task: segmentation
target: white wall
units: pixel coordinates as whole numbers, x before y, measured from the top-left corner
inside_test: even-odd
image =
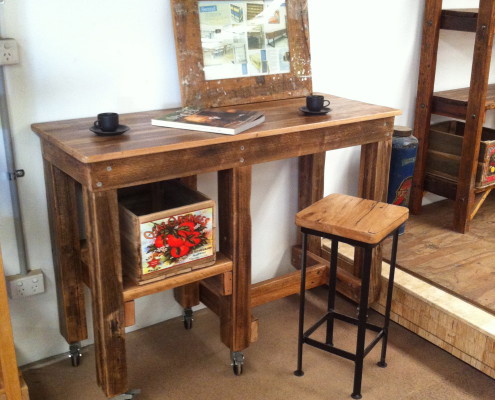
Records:
[[[13,37],[18,41],[21,61],[19,65],[6,67],[10,111],[18,168],[26,169],[26,177],[19,180],[28,251],[32,268],[42,268],[46,275],[46,294],[10,302],[19,362],[22,364],[67,351],[67,345],[58,332],[55,292],[39,141],[30,129],[30,123],[90,116],[103,111],[130,112],[179,106],[180,98],[169,0],[133,1],[87,0],[83,2],[22,0],[7,0],[0,7],[1,37]],[[412,125],[417,77],[423,1],[411,0],[309,0],[309,10],[314,90],[403,109],[403,115],[397,118],[397,124]],[[297,160],[288,160],[254,167],[253,186],[253,281],[259,281],[287,271],[290,263],[289,248],[295,237],[293,222],[297,197],[293,187],[297,174]],[[325,192],[356,193],[359,148],[329,153]],[[181,311],[168,291],[137,301],[137,328],[179,315]],[[16,273],[13,237],[7,233],[10,228],[2,223],[0,229],[2,248],[9,249],[5,259],[9,273]],[[200,176],[200,189],[214,198],[216,189],[215,174]],[[460,53],[471,44],[441,37]],[[445,86],[463,78],[464,71],[450,71]],[[1,198],[0,216],[8,212],[8,201]],[[473,1],[451,2],[457,5],[473,5]],[[265,226],[277,227],[274,233]]]

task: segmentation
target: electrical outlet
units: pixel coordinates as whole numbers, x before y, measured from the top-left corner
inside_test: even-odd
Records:
[[[45,291],[44,284],[44,277],[41,269],[36,269],[38,270],[33,270],[26,274],[25,275],[19,274],[11,276],[7,276],[7,286],[9,297],[12,299],[14,299],[31,296],[37,294],[43,293]]]
[[[6,65],[17,64],[19,61],[18,48],[15,39],[0,39],[0,65]]]

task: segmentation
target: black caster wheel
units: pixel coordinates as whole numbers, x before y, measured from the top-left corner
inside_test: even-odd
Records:
[[[192,329],[193,321],[193,312],[191,308],[185,308],[183,312],[183,319],[184,327],[187,331],[188,330]]]
[[[231,364],[233,369],[233,371],[236,376],[239,376],[243,373],[244,356],[242,352],[233,352],[231,356],[231,360],[232,360]]]
[[[73,367],[78,367],[80,364],[82,355],[80,349],[81,351],[81,348],[80,343],[75,343],[70,345],[69,346],[69,356],[71,360],[71,363]]]

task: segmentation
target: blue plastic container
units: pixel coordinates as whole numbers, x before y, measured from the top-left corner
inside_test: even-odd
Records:
[[[392,141],[392,149],[390,169],[388,195],[387,203],[408,207],[416,156],[418,145],[418,140],[412,134],[412,129],[407,127],[395,126]],[[405,229],[405,223],[399,228],[399,234],[403,234]]]

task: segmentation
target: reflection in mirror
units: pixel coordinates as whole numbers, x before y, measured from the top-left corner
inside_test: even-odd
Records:
[[[266,1],[245,0],[232,2],[218,1],[198,1],[198,8],[205,80],[212,80],[286,73],[290,72],[289,45],[287,25],[287,9],[285,0],[272,0]]]

